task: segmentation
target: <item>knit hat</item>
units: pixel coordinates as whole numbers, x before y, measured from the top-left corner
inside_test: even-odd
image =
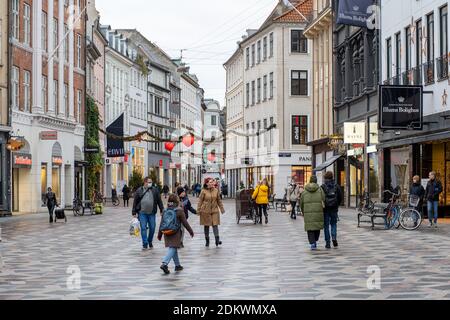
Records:
[[[185,189],[183,187],[179,187],[177,190],[177,195],[180,196],[184,191],[185,193]]]

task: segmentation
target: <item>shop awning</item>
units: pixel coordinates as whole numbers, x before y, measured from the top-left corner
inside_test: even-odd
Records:
[[[325,170],[329,167],[331,166],[337,161],[341,158],[345,156],[343,155],[336,155],[326,161],[314,169],[313,172],[317,172]]]

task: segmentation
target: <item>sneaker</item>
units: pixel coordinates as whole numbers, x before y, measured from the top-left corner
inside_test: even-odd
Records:
[[[433,223],[431,221],[429,224],[429,228],[432,228],[433,227]]]
[[[434,227],[437,228],[438,228],[438,226],[437,221],[435,224],[434,222]]]
[[[146,245],[144,245],[142,249],[144,251],[148,250],[148,246]]]
[[[333,246],[336,248],[338,248],[339,244],[338,246],[338,241],[337,240],[333,240]]]
[[[149,249],[153,249],[153,247],[154,249],[153,244],[149,244]]]
[[[312,251],[316,251],[317,249],[317,244],[311,244],[311,249]]]
[[[265,218],[265,224],[267,225],[269,222],[267,215]]]
[[[331,249],[331,243],[329,242],[327,242],[325,248],[327,249]]]
[[[166,264],[162,264],[160,267],[160,268],[166,275],[170,274],[170,271],[167,265]]]
[[[184,270],[185,269],[181,266],[176,266],[175,269],[176,272],[179,272]]]

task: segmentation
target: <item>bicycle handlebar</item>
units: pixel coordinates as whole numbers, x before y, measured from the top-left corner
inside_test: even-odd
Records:
[[[386,190],[382,193],[388,193],[394,196],[400,197],[399,196],[401,195],[400,192],[397,194],[389,190]]]

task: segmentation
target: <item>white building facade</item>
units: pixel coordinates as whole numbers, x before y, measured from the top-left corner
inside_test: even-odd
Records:
[[[306,185],[311,175],[311,149],[305,145],[312,138],[310,133],[312,106],[311,90],[312,70],[312,59],[310,43],[302,34],[307,22],[293,9],[288,9],[281,0],[271,15],[259,30],[252,30],[240,44],[244,57],[244,121],[245,131],[249,136],[245,140],[246,157],[241,161],[246,170],[244,183],[246,187],[254,187],[264,178],[268,179],[272,193],[278,198],[282,198],[290,181],[294,179],[302,185]],[[302,12],[304,16],[309,16],[312,9],[312,1],[304,1],[295,7]],[[271,125],[276,125],[276,129],[265,132]]]
[[[226,72],[227,81],[226,86],[226,102],[227,106],[226,119],[227,134],[226,135],[226,146],[225,169],[226,179],[229,189],[229,195],[234,196],[237,190],[240,189],[241,185],[246,179],[245,175],[246,170],[242,168],[243,164],[242,161],[245,157],[246,153],[245,144],[246,139],[241,135],[245,132],[244,123],[244,102],[245,98],[244,91],[244,59],[243,50],[239,47],[234,54],[224,65]]]
[[[221,176],[224,172],[225,146],[225,133],[221,123],[221,114],[222,110],[218,101],[211,99],[205,99],[204,102],[206,108],[204,112],[203,126],[204,130],[203,137],[203,166],[202,170],[206,170],[207,173],[219,173]]]

